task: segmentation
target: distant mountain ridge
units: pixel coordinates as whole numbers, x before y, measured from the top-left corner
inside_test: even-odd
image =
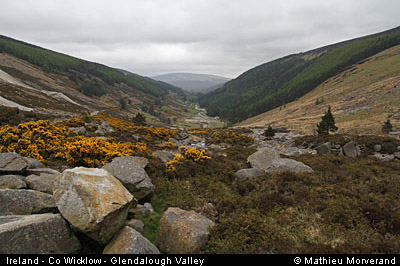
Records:
[[[176,100],[180,99],[184,100],[186,96],[180,88],[126,71],[110,67],[105,65],[84,60],[0,35],[0,95],[3,99],[0,104],[6,106],[18,106],[27,110],[59,116],[67,116],[105,110],[129,117],[139,112],[148,113],[147,117],[153,121],[167,120],[166,108],[161,107],[173,103],[174,108],[182,110],[185,108]]]
[[[200,105],[207,109],[208,114],[212,116],[219,116],[235,123],[281,106],[293,101],[309,92],[328,79],[340,73],[350,66],[384,50],[400,44],[400,26],[387,31],[330,45],[303,53],[293,54],[258,66],[245,72],[238,77],[226,83],[220,88],[204,95],[199,98]]]
[[[400,131],[400,45],[396,45],[353,65],[344,71],[324,82],[311,91],[295,101],[245,120],[236,125],[243,127],[264,127],[268,125],[275,127],[282,127],[306,134],[315,134],[316,126],[330,105],[340,133],[361,134],[380,134],[383,122],[389,118],[393,126],[393,131]]]
[[[190,92],[197,93],[201,92],[202,93],[209,92],[218,88],[222,86],[226,82],[231,79],[214,75],[203,74],[185,73],[168,73],[170,74],[165,74],[152,77],[153,79],[165,82],[181,88],[185,90]]]

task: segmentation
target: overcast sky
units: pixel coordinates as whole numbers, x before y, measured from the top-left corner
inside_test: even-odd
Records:
[[[66,0],[0,0],[0,34],[38,45],[46,48],[147,76],[176,72],[184,72],[212,74],[233,78],[247,70],[260,64],[289,54],[301,52],[340,41],[386,30],[400,25],[400,0],[202,0]]]

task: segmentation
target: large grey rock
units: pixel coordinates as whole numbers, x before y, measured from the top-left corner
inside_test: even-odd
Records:
[[[22,173],[28,168],[29,164],[29,162],[23,157],[18,154],[13,152],[8,152],[10,153],[0,153],[0,174],[18,174]]]
[[[154,151],[152,155],[157,158],[161,160],[162,162],[166,163],[172,160],[175,156],[176,155],[172,153],[167,151]]]
[[[253,168],[249,168],[247,169],[241,169],[234,173],[235,181],[236,182],[238,182],[246,180],[246,179],[258,176],[265,174],[265,171],[261,169]]]
[[[356,157],[361,155],[361,150],[359,145],[354,141],[351,141],[347,143],[343,146],[343,152],[345,156],[350,157]]]
[[[39,168],[35,169],[27,169],[26,172],[27,175],[38,175],[45,174],[58,175],[61,173],[56,170],[49,168]]]
[[[105,248],[102,254],[160,254],[159,250],[147,239],[141,235],[138,231],[126,225],[119,234],[115,236]]]
[[[396,152],[392,155],[394,155],[394,158],[400,160],[400,152]]]
[[[146,168],[149,162],[147,158],[143,157],[132,156],[132,160],[139,164],[142,168]]]
[[[57,208],[54,199],[52,195],[44,193],[38,191],[21,189],[0,189],[0,214],[19,214],[24,215],[51,212],[56,212]]]
[[[322,154],[320,155],[326,154],[330,154],[331,152],[331,143],[329,142],[327,142],[322,144],[316,148],[318,154]]]
[[[261,169],[268,173],[275,172],[279,172],[286,171],[299,173],[306,172],[313,172],[312,168],[302,163],[292,159],[281,158],[278,152],[274,150],[268,148],[264,148],[260,150],[249,156],[247,160],[253,168]]]
[[[271,162],[280,158],[280,156],[278,152],[272,149],[266,148],[264,148],[254,153],[248,157],[247,161],[253,168],[260,169],[264,169],[265,165],[267,165]]]
[[[54,183],[54,197],[58,208],[64,218],[75,228],[102,244],[105,244],[124,226],[128,211],[134,202],[134,198],[124,186],[115,178],[110,173],[103,169],[91,168],[77,167],[73,169],[67,169],[60,175],[56,179]]]
[[[0,189],[23,189],[27,187],[26,183],[20,177],[16,175],[2,175],[4,176],[0,176]]]
[[[137,200],[143,199],[149,195],[153,192],[155,188],[146,172],[142,166],[136,161],[135,157],[129,156],[124,157],[119,157],[115,158],[112,162],[102,167],[104,169],[111,173],[115,177],[132,193]]]
[[[25,217],[27,217],[27,215],[0,215],[0,225],[11,222],[14,222],[19,220]]]
[[[50,194],[53,194],[53,183],[55,179],[58,175],[56,175],[43,173],[39,175],[30,175],[25,178],[25,181],[29,188],[33,189],[34,190],[39,191]]]
[[[313,169],[310,167],[301,162],[296,161],[296,160],[284,158],[279,158],[281,159],[275,160],[269,165],[264,168],[264,169],[267,173],[276,172],[285,172],[306,173],[312,173]]]
[[[25,157],[24,157],[28,162],[29,166],[28,164],[28,169],[34,169],[44,167],[44,164],[38,160],[33,158]]]
[[[207,243],[210,234],[209,229],[214,226],[214,222],[202,215],[193,211],[187,211],[177,208],[168,208],[164,214],[160,221],[157,240],[160,250],[168,254],[181,254],[196,253]]]
[[[16,217],[9,217],[7,223],[0,223],[0,254],[44,254],[77,253],[81,247],[79,242],[75,235],[72,233],[67,224],[60,214],[39,214],[37,215],[32,215]]]

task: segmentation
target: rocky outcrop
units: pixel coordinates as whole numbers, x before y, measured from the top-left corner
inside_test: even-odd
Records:
[[[176,155],[172,153],[167,151],[157,151],[153,152],[152,156],[157,158],[161,160],[164,163],[166,163],[172,160],[175,156]]]
[[[34,190],[39,191],[50,194],[53,194],[53,183],[57,175],[43,173],[39,175],[30,175],[25,178],[25,181],[29,188],[33,189]]]
[[[106,170],[100,169],[79,167],[65,171],[58,176],[54,183],[54,197],[58,208],[64,218],[75,228],[102,244],[106,244],[125,223],[128,211],[133,203],[134,198],[124,186]]]
[[[0,176],[0,189],[23,189],[27,187],[26,183],[23,181],[24,177],[25,176],[13,175],[2,175],[4,176]]]
[[[135,157],[129,156],[124,157],[120,157],[116,158],[110,163],[102,167],[104,169],[111,173],[115,177],[132,193],[137,200],[140,200],[148,196],[153,192],[155,188],[146,172],[142,166],[136,161]]]
[[[56,212],[57,208],[54,199],[52,195],[44,193],[38,191],[22,189],[0,189],[0,214],[9,214],[22,215],[43,213],[50,212]]]
[[[361,155],[361,150],[359,145],[354,141],[351,141],[347,143],[343,146],[343,152],[345,156],[350,157],[356,157]]]
[[[40,168],[44,167],[44,164],[36,159],[27,157],[23,157],[28,161],[28,169],[33,169]]]
[[[157,240],[160,250],[168,254],[179,254],[196,253],[199,249],[205,245],[209,238],[209,229],[214,226],[214,222],[202,215],[193,211],[187,211],[177,208],[168,208],[161,219],[160,222]]]
[[[23,172],[28,168],[29,164],[28,160],[25,159],[25,158],[18,154],[13,152],[8,152],[10,153],[0,153],[0,174],[19,174]]]
[[[250,168],[246,169],[241,169],[234,173],[235,180],[233,181],[238,182],[243,181],[247,179],[265,174],[265,171],[261,169],[253,168]]]
[[[143,157],[131,156],[131,159],[135,162],[139,164],[142,168],[146,168],[149,162],[149,160],[147,158]]]
[[[67,224],[60,214],[40,214],[34,215],[12,217],[8,217],[8,222],[4,223],[0,223],[0,254],[36,254],[43,253],[50,254],[71,253],[75,253],[80,250],[81,246],[76,236],[72,233]]]
[[[159,250],[147,239],[141,235],[138,231],[126,225],[119,234],[115,236],[105,248],[102,254],[160,254]]]
[[[325,154],[330,154],[331,152],[331,143],[329,142],[327,142],[322,144],[316,148],[317,153],[322,155]]]
[[[0,153],[0,253],[75,253],[84,251],[97,252],[108,243],[105,253],[148,254],[159,254],[158,249],[139,233],[143,232],[144,224],[139,220],[126,220],[129,209],[135,209],[133,215],[141,213],[147,216],[153,212],[151,204],[147,203],[136,208],[137,201],[124,185],[108,171],[104,169],[77,167],[73,169],[68,169],[61,174],[56,170],[44,167],[42,163],[34,159],[23,157],[15,153]],[[131,156],[117,159],[108,165],[111,172],[115,173],[129,187],[140,197],[146,197],[154,190],[154,186],[144,169],[149,163],[148,158]],[[80,243],[91,242],[88,246],[81,247]],[[48,212],[59,213],[54,215]]]
[[[26,175],[36,175],[47,174],[56,175],[56,176],[60,174],[58,171],[50,168],[36,168],[34,169],[27,169],[25,172]]]
[[[248,157],[247,161],[253,168],[265,170],[265,166],[274,161],[280,159],[280,157],[279,152],[276,151],[272,149],[266,148],[264,148],[254,153]]]
[[[269,172],[285,172],[306,173],[310,173],[314,170],[310,167],[301,162],[296,161],[296,160],[284,158],[281,158],[281,159],[274,161],[273,162],[270,166],[267,166],[265,171],[268,173]]]
[[[253,168],[261,169],[268,173],[273,172],[279,172],[286,171],[299,173],[306,172],[313,172],[312,168],[302,163],[292,159],[281,158],[278,152],[274,150],[268,148],[264,148],[260,150],[249,156],[247,160]]]

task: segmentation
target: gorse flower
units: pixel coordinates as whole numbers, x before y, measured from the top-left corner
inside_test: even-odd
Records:
[[[170,129],[159,127],[148,127],[140,125],[137,125],[131,122],[117,118],[109,117],[99,114],[101,115],[95,115],[91,117],[97,122],[103,120],[109,122],[112,127],[120,131],[125,132],[129,132],[133,134],[139,135],[140,137],[148,142],[150,142],[156,139],[168,140],[170,138],[175,138],[177,134],[176,131]]]
[[[60,159],[72,166],[85,166],[92,167],[104,165],[110,161],[115,157],[132,155],[136,152],[146,151],[147,147],[145,143],[133,143],[129,142],[125,143],[115,142],[112,138],[105,140],[101,138],[78,136],[75,132],[68,129],[65,125],[61,124],[57,125],[46,120],[40,120],[38,121],[23,123],[15,127],[7,126],[0,127],[0,152],[16,152],[22,155],[43,161],[47,159]]]
[[[85,123],[82,118],[78,117],[72,117],[74,118],[70,118],[63,122],[64,125],[68,127],[80,127],[85,126]]]
[[[180,147],[182,154],[183,155],[176,155],[173,159],[173,160],[166,163],[166,172],[176,172],[178,166],[183,165],[184,162],[186,158],[186,160],[190,160],[197,163],[206,161],[211,159],[211,156],[209,156],[206,150],[199,150],[195,148],[186,147],[182,146],[183,147]]]
[[[163,148],[174,149],[178,147],[171,141],[167,142],[166,142],[162,144],[156,145],[160,148]]]
[[[208,154],[206,150],[199,150],[195,148],[186,147],[182,146],[183,147],[180,147],[185,158],[189,159],[195,162],[202,162],[206,160],[210,160],[211,158]]]
[[[166,172],[176,172],[177,170],[178,165],[182,165],[185,158],[181,155],[178,155],[174,157],[173,160],[166,163]]]

